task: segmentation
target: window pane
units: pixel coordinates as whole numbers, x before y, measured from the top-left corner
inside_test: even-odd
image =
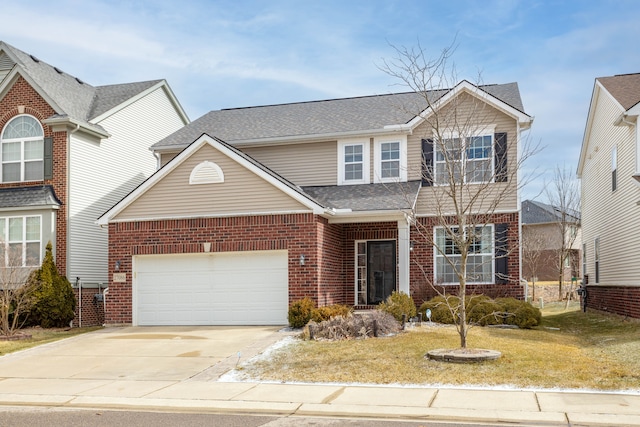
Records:
[[[44,166],[43,161],[33,161],[25,163],[25,180],[29,181],[30,180],[42,180],[44,177]]]
[[[397,141],[393,143],[381,143],[381,158],[384,162],[384,160],[399,160],[400,156],[400,145]]]
[[[362,178],[362,164],[354,163],[356,164],[351,164],[345,165],[345,179],[348,180],[361,180]]]
[[[399,161],[387,161],[382,163],[382,170],[381,172],[382,178],[395,178],[400,176],[400,170]]]
[[[347,163],[358,162],[362,162],[363,154],[363,149],[362,145],[353,145],[351,146],[345,146],[345,162]]]
[[[2,162],[15,161],[21,161],[21,142],[13,142],[11,143],[2,143]]]
[[[467,151],[467,155],[469,159],[476,159],[487,158],[491,157],[491,146],[492,142],[491,140],[491,136],[487,135],[483,136],[470,137],[468,146]]]
[[[37,140],[35,141],[25,141],[25,149],[24,160],[38,160],[43,159],[44,140]]]
[[[4,218],[0,218],[0,242],[6,241],[6,219]]]
[[[20,163],[13,163],[11,164],[3,164],[2,174],[2,178],[4,182],[16,181],[20,181]]]
[[[22,266],[22,251],[23,247],[22,243],[10,243],[9,246],[8,261],[8,265],[13,266]]]
[[[9,218],[9,241],[14,242],[22,242],[23,236],[23,222],[22,218]]]
[[[40,217],[26,217],[26,241],[40,241]]]
[[[35,118],[27,116],[21,116],[12,120],[6,127],[2,137],[4,139],[23,138],[43,136],[42,128],[41,127]]]
[[[40,265],[40,242],[36,242],[32,243],[26,243],[26,260],[25,265],[30,266],[35,266]]]
[[[471,183],[478,182],[487,182],[491,180],[491,159],[483,159],[481,160],[475,160],[467,162],[467,167],[465,173],[465,177],[466,181]]]

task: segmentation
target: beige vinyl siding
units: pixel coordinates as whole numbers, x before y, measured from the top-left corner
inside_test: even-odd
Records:
[[[189,217],[222,215],[259,214],[277,212],[295,212],[310,211],[306,207],[232,159],[223,154],[210,145],[206,144],[166,175],[114,218],[116,220],[125,220],[155,218]],[[224,175],[224,183],[189,185],[189,178],[193,168],[205,161],[213,162],[221,168]]]
[[[152,144],[181,128],[184,123],[167,96],[163,89],[157,89],[99,122],[112,136],[99,142],[84,138],[78,134],[71,135],[69,154],[69,174],[68,277],[79,277],[85,282],[107,282],[108,229],[97,226],[95,220],[140,184],[156,170],[157,160],[149,149]]]
[[[179,154],[179,152],[174,152],[176,153],[162,153],[160,156],[160,167],[162,167],[165,165]]]
[[[586,245],[587,259],[587,271],[590,285],[595,284],[595,272],[594,243],[596,238],[600,238],[600,285],[627,285],[640,286],[640,250],[640,235],[638,228],[640,189],[636,181],[631,177],[635,171],[636,148],[635,136],[636,128],[623,125],[613,126],[614,122],[623,111],[607,92],[602,89],[595,102],[594,114],[582,172],[582,238]],[[613,193],[611,183],[611,152],[615,143],[617,147],[617,190]]]
[[[238,147],[244,152],[286,179],[300,186],[337,185],[337,140],[321,142],[272,146],[250,147]]]
[[[505,183],[495,183],[483,198],[488,201],[498,197],[502,198],[495,211],[518,211],[517,184],[511,178],[516,177],[515,170],[517,166],[518,134],[517,123],[515,119],[485,103],[477,100],[468,94],[461,94],[459,98],[442,110],[439,117],[441,123],[440,132],[444,133],[447,129],[460,129],[462,134],[486,125],[495,125],[495,133],[507,132],[508,153],[507,151],[509,181]],[[412,134],[408,136],[408,180],[420,180],[422,176],[422,162],[421,143],[422,139],[433,138],[430,125],[425,121],[416,128]],[[417,215],[432,215],[436,212],[434,202],[440,199],[439,203],[446,212],[451,212],[453,207],[443,194],[442,187],[433,186],[429,187],[425,186],[421,190],[416,207]],[[482,209],[487,210],[487,203],[483,203]],[[468,188],[478,188],[471,184]]]

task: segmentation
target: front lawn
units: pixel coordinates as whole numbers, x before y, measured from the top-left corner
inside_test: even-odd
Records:
[[[59,340],[80,334],[93,331],[102,328],[98,326],[93,327],[73,328],[26,328],[18,331],[22,333],[31,334],[31,339],[9,340],[0,340],[0,356],[5,354],[14,352],[37,346],[43,344]]]
[[[640,321],[625,321],[618,317],[579,311],[577,304],[565,312],[563,303],[549,306],[543,312],[543,324],[531,330],[505,329],[475,327],[471,329],[468,339],[469,347],[494,349],[503,353],[499,360],[477,364],[456,364],[426,360],[424,354],[429,350],[439,348],[456,348],[460,343],[454,327],[438,325],[417,327],[393,337],[361,340],[337,341],[307,341],[297,340],[241,367],[240,375],[248,378],[278,381],[442,385],[508,386],[530,388],[558,388],[616,390],[640,390]]]

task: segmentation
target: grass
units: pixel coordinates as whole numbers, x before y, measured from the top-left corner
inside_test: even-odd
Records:
[[[0,355],[4,355],[10,353],[26,349],[47,343],[59,340],[80,334],[93,331],[102,328],[97,326],[95,327],[73,328],[50,328],[46,329],[40,328],[27,328],[19,331],[24,333],[31,334],[32,338],[10,341],[6,341],[0,340]]]
[[[592,313],[582,313],[574,303],[566,312],[562,302],[544,309],[542,325],[531,330],[484,328],[472,328],[468,337],[469,347],[487,348],[503,352],[499,360],[477,364],[453,364],[428,360],[424,356],[428,350],[439,348],[455,348],[459,346],[459,338],[454,328],[447,326],[433,326],[412,329],[393,337],[344,341],[307,341],[297,340],[271,353],[269,357],[257,360],[241,368],[244,376],[266,380],[312,382],[334,382],[392,384],[507,386],[522,388],[558,388],[612,390],[640,390],[640,322],[624,321],[617,317]]]

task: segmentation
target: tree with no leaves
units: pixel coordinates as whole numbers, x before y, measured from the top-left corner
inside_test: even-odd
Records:
[[[459,334],[461,348],[466,348],[468,331],[467,306],[473,295],[468,286],[479,283],[503,283],[519,281],[519,275],[507,274],[507,256],[518,255],[518,230],[506,226],[503,211],[517,212],[517,192],[523,180],[518,181],[518,172],[523,162],[536,151],[522,144],[516,120],[522,120],[522,126],[529,126],[532,120],[527,114],[517,111],[509,133],[503,131],[504,114],[491,106],[494,97],[478,83],[459,82],[454,66],[448,66],[454,50],[453,45],[446,48],[433,60],[428,59],[426,52],[419,43],[415,48],[395,47],[396,59],[383,62],[382,71],[398,80],[400,85],[419,95],[420,101],[412,105],[397,106],[417,117],[421,117],[426,124],[422,129],[423,156],[421,170],[424,191],[429,191],[429,214],[418,218],[414,209],[412,221],[412,234],[417,236],[421,243],[433,249],[436,261],[432,272],[421,266],[425,282],[440,295],[446,297]],[[459,298],[447,298],[455,293]]]
[[[557,238],[555,240],[557,244],[555,260],[555,265],[558,276],[558,297],[563,300],[563,284],[567,265],[574,272],[577,261],[573,255],[576,251],[574,247],[579,236],[580,218],[580,190],[578,181],[573,173],[567,167],[557,167],[554,171],[553,180],[545,186],[545,192],[549,205],[555,209],[557,218],[556,225]],[[568,293],[571,294],[572,288]]]

